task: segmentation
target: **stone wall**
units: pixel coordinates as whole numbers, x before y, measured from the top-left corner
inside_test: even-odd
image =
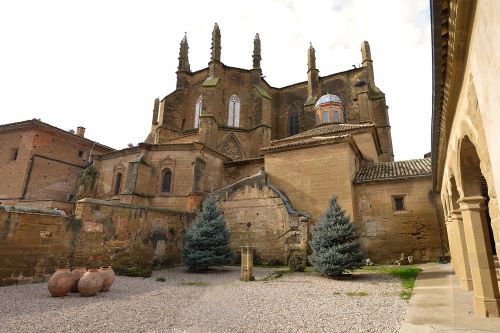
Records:
[[[353,195],[351,182],[355,169],[356,157],[350,144],[345,142],[326,145],[316,146],[273,153],[269,152],[265,156],[265,170],[270,182],[286,194],[292,204],[299,210],[311,214],[314,223],[328,206],[328,200],[331,195],[336,195],[340,203],[349,215],[353,216]]]
[[[56,268],[65,266],[69,255],[68,242],[68,218],[64,213],[51,210],[22,208],[14,208],[10,206],[0,206],[0,286],[21,283],[29,283],[33,281],[43,281],[47,274],[51,274]]]
[[[432,183],[430,177],[421,179],[408,179],[401,181],[388,181],[359,184],[354,185],[356,201],[354,220],[358,227],[358,231],[369,258],[376,263],[388,263],[399,257],[401,253],[414,256],[415,261],[432,261],[442,256],[440,233],[442,238],[444,232],[438,225],[432,194]],[[404,196],[405,209],[401,211],[395,211],[393,196]],[[442,221],[438,222],[443,226]]]
[[[179,263],[182,246],[182,237],[184,229],[188,227],[192,219],[192,215],[184,212],[122,204],[93,199],[83,199],[76,204],[76,216],[67,216],[62,212],[52,210],[5,206],[0,206],[0,285],[44,281],[57,267],[76,266],[98,267],[103,264],[111,264],[117,271],[133,267],[150,267],[153,263],[168,265]]]
[[[153,260],[163,264],[179,263],[182,246],[182,237],[184,229],[189,225],[192,217],[190,214],[171,210],[112,203],[107,201],[91,199],[83,199],[78,202],[75,211],[75,219],[80,221],[78,236],[73,240],[74,244],[73,261],[76,265],[91,265],[97,262],[109,263],[117,267],[140,265],[146,265]]]
[[[303,258],[304,262],[307,249],[308,233],[308,218],[296,211],[284,201],[277,189],[266,183],[265,174],[261,171],[259,174],[246,178],[215,193],[218,199],[226,221],[231,234],[231,246],[239,255],[241,246],[249,245],[255,249],[255,263],[278,264],[288,264],[291,256]]]

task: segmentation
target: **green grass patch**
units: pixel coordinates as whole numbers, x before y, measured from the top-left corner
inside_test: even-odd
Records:
[[[348,296],[352,296],[350,297],[357,296],[361,297],[363,296],[367,296],[368,294],[367,292],[361,291],[359,292],[348,292],[344,293]]]
[[[163,277],[159,277],[155,279],[157,280],[155,281],[160,282],[166,282],[166,279]]]
[[[403,289],[400,293],[400,297],[407,300],[410,299],[415,283],[417,275],[422,271],[422,269],[414,266],[396,267],[386,267],[368,266],[363,268],[364,270],[369,271],[373,271],[378,273],[387,274],[396,277],[400,278]]]
[[[200,281],[183,281],[179,284],[186,286],[208,286],[208,283]]]

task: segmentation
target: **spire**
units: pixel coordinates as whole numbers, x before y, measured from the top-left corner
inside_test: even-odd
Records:
[[[312,45],[312,43],[310,43],[310,46],[308,50],[308,71],[312,69],[316,69],[316,65],[315,50]]]
[[[316,67],[316,63],[315,50],[310,42],[310,46],[308,50],[308,97],[306,101],[305,105],[314,105],[317,99],[320,95],[319,71]]]
[[[159,109],[160,102],[159,98],[156,98],[154,102],[153,113],[152,120],[152,124],[154,125],[158,123],[158,119]]]
[[[190,66],[188,56],[188,50],[189,48],[187,38],[187,34],[185,33],[184,37],[181,42],[180,44],[179,59],[178,71],[183,71],[190,72]]]
[[[261,53],[261,44],[258,32],[255,36],[254,40],[253,61],[253,69],[260,69]]]
[[[366,41],[364,41],[361,46],[362,60],[362,66],[366,68],[369,63],[372,63],[370,47],[368,42]]]
[[[219,27],[217,23],[215,23],[214,28],[212,33],[211,60],[213,61],[215,60],[220,61],[221,51],[221,37]]]

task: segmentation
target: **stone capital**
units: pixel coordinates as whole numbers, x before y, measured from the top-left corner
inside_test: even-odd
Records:
[[[460,211],[468,210],[479,211],[484,209],[484,206],[485,198],[481,196],[473,196],[469,197],[464,197],[458,200],[458,202],[460,206]]]
[[[462,220],[462,214],[460,209],[458,209],[450,212],[450,219],[453,221]]]

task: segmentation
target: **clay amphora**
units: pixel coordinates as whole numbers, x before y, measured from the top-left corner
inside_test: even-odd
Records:
[[[112,266],[101,266],[99,270],[100,275],[103,279],[103,283],[102,287],[100,291],[105,292],[109,290],[115,279],[115,274],[111,267]]]
[[[50,278],[48,282],[48,289],[52,297],[60,297],[64,296],[70,292],[73,282],[73,275],[69,269],[58,269]]]
[[[72,270],[73,278],[73,283],[71,291],[73,293],[75,293],[79,291],[78,288],[78,283],[80,279],[87,271],[88,270],[84,267],[75,267],[73,271]]]
[[[78,283],[78,288],[82,296],[93,296],[97,294],[100,290],[102,288],[103,280],[99,273],[99,269],[89,269],[80,279]]]

